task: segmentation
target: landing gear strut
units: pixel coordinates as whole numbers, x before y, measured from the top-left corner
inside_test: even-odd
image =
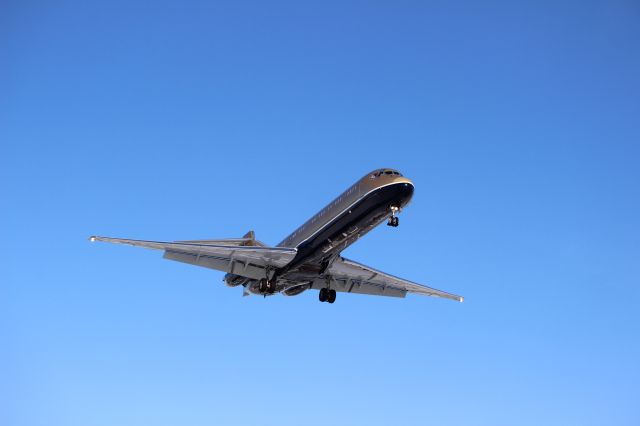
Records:
[[[264,294],[272,294],[275,292],[276,288],[276,281],[274,280],[262,279],[259,284],[259,291]]]
[[[399,210],[399,208],[395,206],[391,206],[390,208],[391,212],[391,216],[389,217],[387,225],[389,226],[396,227],[399,225],[399,220],[397,216],[396,215]]]
[[[319,301],[322,302],[334,303],[336,299],[336,292],[334,289],[322,288],[319,292]]]

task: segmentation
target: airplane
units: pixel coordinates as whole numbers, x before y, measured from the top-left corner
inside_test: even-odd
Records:
[[[319,302],[334,303],[338,292],[397,297],[405,297],[407,293],[439,297],[462,302],[462,297],[399,278],[340,256],[341,252],[375,227],[385,221],[393,228],[399,225],[398,215],[408,204],[414,194],[414,183],[396,170],[384,167],[368,173],[277,245],[270,247],[255,239],[255,233],[251,230],[241,238],[227,239],[162,242],[91,236],[89,241],[98,241],[136,246],[164,251],[163,258],[226,272],[223,281],[230,287],[243,286],[243,295],[253,294],[267,296],[279,293],[288,296],[295,296],[312,289],[319,290]]]

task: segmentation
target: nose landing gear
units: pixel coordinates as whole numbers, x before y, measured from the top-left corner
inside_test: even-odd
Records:
[[[334,289],[322,288],[319,292],[319,301],[322,302],[334,303],[336,299],[336,292]]]
[[[387,225],[389,226],[396,227],[399,225],[399,220],[397,216],[395,215],[399,212],[399,208],[395,206],[391,206],[390,208],[391,212],[391,216],[389,217]]]

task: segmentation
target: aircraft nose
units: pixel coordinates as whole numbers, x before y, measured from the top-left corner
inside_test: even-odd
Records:
[[[399,201],[402,206],[408,204],[412,197],[414,192],[414,186],[413,182],[409,179],[405,177],[395,177],[393,181],[394,186],[400,187],[399,196]]]
[[[412,197],[414,192],[414,187],[413,183],[409,180],[407,178],[407,182],[402,183],[405,201],[405,203],[408,203]]]
[[[405,184],[410,187],[413,188],[414,186],[413,182],[409,179],[403,176],[395,176],[393,179],[393,183],[398,183]]]

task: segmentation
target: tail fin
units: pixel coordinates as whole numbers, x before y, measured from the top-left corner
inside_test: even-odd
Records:
[[[207,244],[215,245],[234,246],[253,246],[268,247],[265,244],[255,239],[255,233],[251,230],[245,234],[242,238],[223,239],[209,240],[188,240],[176,241],[182,243]]]
[[[252,230],[250,230],[241,238],[246,241],[241,245],[248,246],[260,246],[265,247],[267,246],[263,243],[255,239],[255,232]]]

